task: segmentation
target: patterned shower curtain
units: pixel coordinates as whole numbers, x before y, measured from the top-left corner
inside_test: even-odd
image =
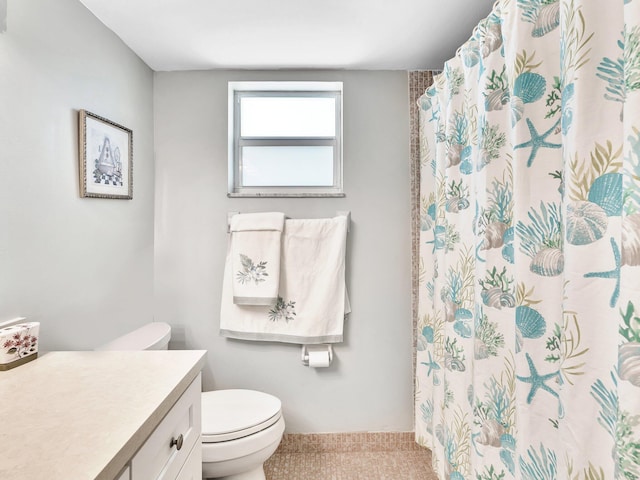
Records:
[[[434,468],[441,480],[560,479],[581,480],[640,479],[640,0],[500,0],[418,102],[421,109],[421,212],[419,298],[416,380],[416,436],[419,443],[432,449]]]

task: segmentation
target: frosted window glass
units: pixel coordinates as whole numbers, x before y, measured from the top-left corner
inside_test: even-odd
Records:
[[[311,97],[279,97],[241,97],[241,136],[246,137],[331,137],[335,136],[336,106],[335,98]]]
[[[329,146],[257,146],[257,147],[242,147],[242,173],[243,185],[247,187],[276,186],[332,186],[334,181],[333,168],[333,147]]]

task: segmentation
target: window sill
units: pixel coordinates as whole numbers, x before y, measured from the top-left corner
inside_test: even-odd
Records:
[[[231,198],[303,198],[342,198],[346,197],[346,193],[277,193],[228,193],[226,197]]]

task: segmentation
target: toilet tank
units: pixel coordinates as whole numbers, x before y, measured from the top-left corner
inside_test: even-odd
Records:
[[[98,350],[167,350],[169,341],[171,334],[171,327],[167,323],[161,322],[151,322],[133,331],[115,339],[112,341],[95,349]]]

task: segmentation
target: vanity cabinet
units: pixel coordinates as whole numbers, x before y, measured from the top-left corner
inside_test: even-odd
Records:
[[[176,480],[202,480],[202,449],[199,441],[193,448],[190,454],[182,468]]]
[[[0,479],[25,480],[41,479],[54,480],[201,480],[201,372],[206,351],[95,351],[91,352],[47,352],[34,361],[0,373],[0,424],[5,435],[0,434]]]
[[[201,378],[199,374],[155,429],[130,462],[131,480],[168,480],[197,478],[201,477],[201,446],[200,442],[201,424]]]

